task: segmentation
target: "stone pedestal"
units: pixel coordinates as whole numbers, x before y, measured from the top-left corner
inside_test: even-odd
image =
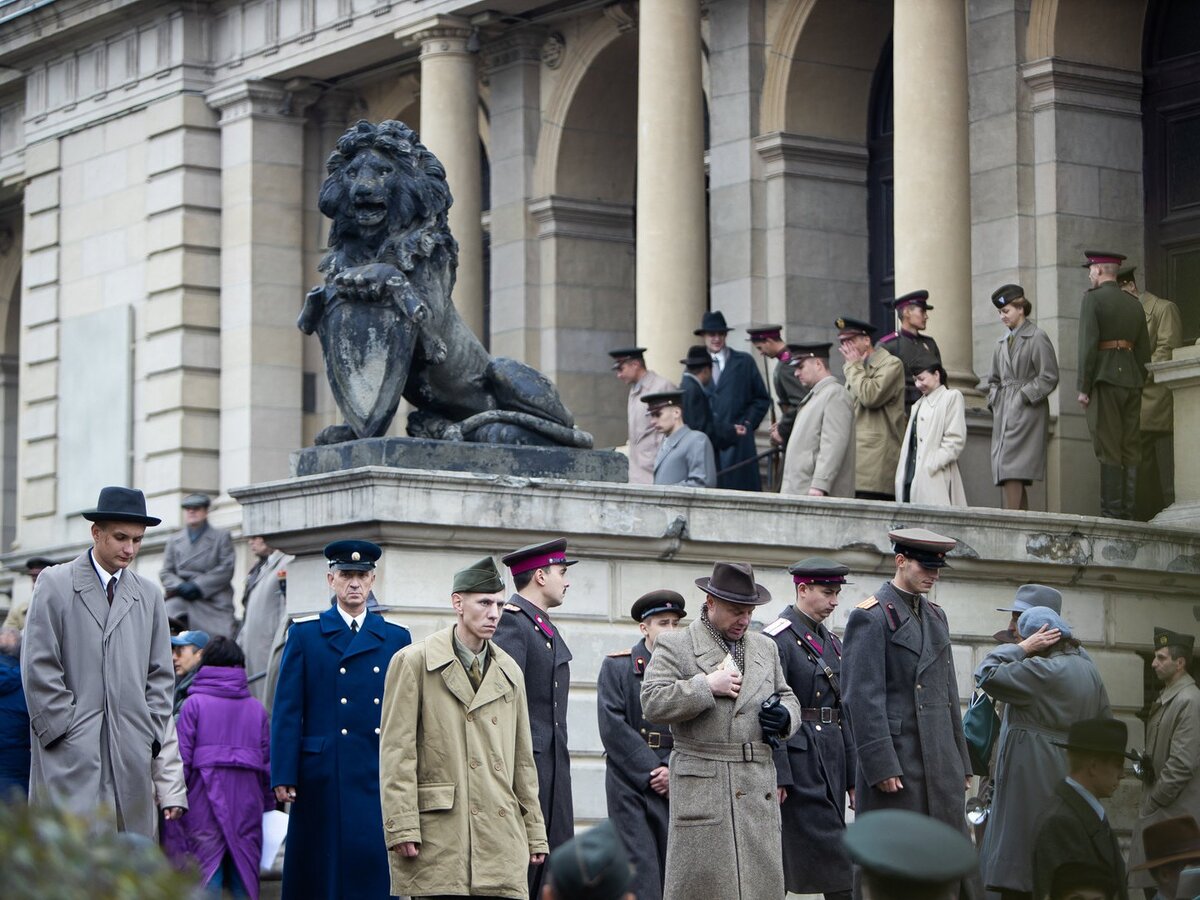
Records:
[[[1200,456],[1194,451],[1200,438],[1200,346],[1187,346],[1174,350],[1172,360],[1147,365],[1157,383],[1166,385],[1171,389],[1174,409],[1175,502],[1152,519],[1155,525],[1200,529]]]

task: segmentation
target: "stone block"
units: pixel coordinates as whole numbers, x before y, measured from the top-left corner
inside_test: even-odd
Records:
[[[214,171],[189,167],[175,169],[158,174],[148,180],[145,192],[145,213],[150,214],[185,207],[191,207],[221,211],[221,173]]]
[[[1140,173],[1142,165],[1142,134],[1140,120],[1106,113],[1100,110],[1092,111],[1058,108],[1055,111],[1055,144],[1052,151],[1059,161],[1122,169]]]
[[[19,454],[20,458],[20,474],[22,479],[52,478],[56,475],[55,469],[57,458],[57,438],[51,437],[38,440],[29,447],[36,447],[36,452],[27,452]]]
[[[147,336],[142,343],[145,371],[148,375],[159,372],[173,370],[182,366],[190,368],[217,369],[220,365],[220,339],[218,334],[204,331],[176,329]]]
[[[176,129],[153,137],[147,142],[145,167],[146,173],[151,176],[185,166],[194,166],[208,169],[219,170],[221,165],[221,149],[219,132],[212,130],[190,129]]]
[[[1143,214],[1143,173],[1103,168],[1098,170],[1099,192],[1099,217],[1106,219],[1114,219],[1135,222],[1140,221]]]
[[[1015,164],[1018,159],[1016,118],[1007,112],[986,118],[973,118],[969,127],[970,163],[972,173]]]
[[[19,498],[18,504],[24,517],[32,517],[53,515],[56,511],[57,494],[56,489],[56,480],[52,477],[25,480],[18,486]],[[43,448],[39,445],[36,451],[31,443],[29,452],[41,452]]]
[[[57,208],[60,200],[58,172],[54,172],[33,178],[27,183],[24,193],[24,207],[27,215],[34,213]]]
[[[22,289],[21,306],[21,323],[26,328],[43,324],[53,321],[58,317],[58,300],[59,288],[57,284],[51,283],[36,287],[25,284]]]
[[[221,284],[221,260],[217,251],[204,248],[193,248],[176,247],[150,255],[146,265],[146,289],[148,293],[156,293],[180,287],[218,289]]]
[[[116,230],[86,238],[78,243],[80,261],[78,275],[84,277],[98,275],[123,265],[127,257],[126,234],[123,230]]]
[[[989,17],[982,17],[974,8],[976,4],[972,4],[972,14],[968,32],[968,73],[973,74],[1002,68],[1009,70],[1016,79],[1015,56],[1017,37],[1015,33],[1016,21],[1010,9],[1008,15],[995,14]]]
[[[215,491],[218,484],[218,455],[183,451],[175,449],[162,454],[147,454],[144,463],[141,483],[148,498],[171,492],[178,493],[183,487],[208,486]],[[164,517],[164,524],[171,524],[164,514],[177,515],[177,504],[173,501],[167,509],[150,502],[150,507],[158,515]]]
[[[26,405],[20,417],[21,427],[20,434],[24,440],[31,442],[57,436],[57,418],[58,404],[56,399],[35,403],[31,403]]]
[[[205,208],[182,207],[147,216],[147,253],[169,249],[179,245],[194,247],[219,249],[221,237],[221,219],[218,211]]]
[[[1178,594],[1171,595],[1155,592],[1114,594],[1108,615],[1114,643],[1121,646],[1149,651],[1152,647],[1153,627],[1162,627],[1186,633],[1195,633],[1196,625],[1192,613],[1195,602],[1194,597]]]
[[[179,287],[153,294],[144,307],[144,321],[147,334],[152,334],[178,327],[198,328],[217,330],[220,324],[219,309],[219,294],[215,291]]]
[[[968,117],[970,121],[985,119],[1001,115],[1014,115],[1018,105],[1018,85],[1021,78],[1013,68],[1006,66],[1001,68],[973,74],[970,79],[969,92]]]
[[[23,238],[24,247],[27,252],[52,246],[58,243],[59,235],[59,214],[56,208],[36,213],[26,216]]]
[[[152,104],[146,108],[144,116],[144,133],[147,138],[180,128],[209,129],[217,129],[219,116],[217,111],[208,106],[200,95],[193,94],[177,94]]]
[[[58,349],[59,326],[57,322],[52,322],[33,328],[27,328],[24,333],[21,350],[22,361],[28,364],[32,364],[57,359],[58,355]]]
[[[32,179],[54,172],[60,168],[61,150],[59,139],[52,139],[27,145],[24,150],[24,160],[25,178]]]
[[[1144,701],[1144,686],[1143,682],[1144,664],[1142,659],[1134,653],[1096,650],[1089,652],[1101,675],[1112,706],[1129,711],[1140,709]]]
[[[26,403],[56,399],[58,390],[58,362],[56,358],[46,362],[32,363],[24,360],[21,375],[20,392],[22,401]]]
[[[971,186],[971,219],[973,224],[1011,217],[1017,210],[1017,167],[1015,164],[972,173],[970,182]]]
[[[179,408],[201,410],[219,410],[219,373],[204,373],[192,371],[175,370],[156,373],[146,379],[144,386],[144,405],[147,416],[168,410]]]

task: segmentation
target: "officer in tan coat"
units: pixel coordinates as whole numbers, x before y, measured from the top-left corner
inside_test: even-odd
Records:
[[[903,363],[885,349],[873,345],[874,325],[860,320],[843,317],[837,319],[839,350],[844,360],[843,372],[847,389],[853,399],[856,453],[855,474],[855,497],[863,499],[894,500],[894,474],[898,463],[905,426],[905,372]]]

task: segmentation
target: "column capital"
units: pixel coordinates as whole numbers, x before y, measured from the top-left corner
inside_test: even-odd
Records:
[[[536,26],[518,28],[505,31],[483,46],[481,52],[485,74],[489,74],[519,63],[541,63],[544,47],[547,41],[547,31]]]
[[[221,126],[248,117],[290,120],[296,117],[294,106],[296,92],[277,82],[257,79],[241,82],[212,90],[205,95],[206,103],[219,112]]]
[[[443,15],[436,15],[394,33],[394,37],[406,45],[419,45],[421,58],[444,55],[466,55],[477,51],[478,47],[470,46],[472,37],[476,35],[476,31],[468,19],[459,16]]]

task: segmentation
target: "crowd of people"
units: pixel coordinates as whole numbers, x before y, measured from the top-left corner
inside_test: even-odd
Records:
[[[288,812],[281,889],[287,898],[469,897],[759,900],[791,892],[848,898],[1001,896],[1002,900],[1128,900],[1131,890],[1168,900],[1200,892],[1200,690],[1189,673],[1195,636],[1156,627],[1153,667],[1164,688],[1150,709],[1145,752],[1132,752],[1095,665],[1062,614],[1062,594],[1048,585],[1024,584],[1004,611],[1011,617],[973,675],[999,721],[999,738],[988,748],[963,724],[948,612],[928,598],[957,541],[918,527],[892,531],[894,575],[851,611],[842,638],[828,628],[850,569],[834,559],[806,558],[789,567],[795,592],[781,604],[757,579],[751,564],[719,561],[695,583],[701,606],[687,623],[688,599],[671,589],[650,590],[631,604],[639,639],[603,658],[597,688],[598,726],[605,753],[608,821],[575,837],[568,731],[572,653],[554,615],[565,602],[573,563],[563,538],[521,548],[502,556],[516,591],[510,595],[491,555],[456,572],[446,592],[453,623],[419,641],[378,613],[373,588],[381,548],[367,541],[342,540],[325,547],[329,609],[279,625],[282,654],[268,708],[253,694],[242,642],[170,618],[161,588],[131,570],[147,528],[156,524],[138,490],[110,486],[90,512],[92,546],[75,560],[40,571],[23,631],[0,630],[0,742],[24,732],[26,756],[0,745],[0,774],[9,789],[89,818],[96,828],[144,836],[215,895],[257,898],[261,866],[272,864],[263,817]],[[1129,757],[1142,781],[1139,817],[1127,864],[1102,801],[1115,792]],[[274,554],[261,542],[245,596],[253,597]],[[974,842],[965,811],[973,774],[986,775],[976,806]],[[758,630],[754,615],[773,605],[778,617]],[[183,571],[174,586],[196,584],[198,575]]]
[[[885,302],[897,319],[898,329],[877,339],[874,325],[844,316],[835,320],[843,381],[830,369],[832,342],[787,343],[779,324],[749,324],[746,337],[765,362],[761,373],[750,355],[727,344],[731,329],[720,311],[707,312],[694,334],[705,342],[689,348],[678,387],[646,366],[643,346],[610,351],[616,376],[628,386],[629,482],[761,491],[760,461],[770,459],[766,489],[794,495],[850,497],[946,506],[969,505],[958,464],[968,445],[964,395],[949,383],[937,342],[925,333],[933,307],[928,291],[916,290]],[[1136,270],[1117,252],[1086,251],[1089,285],[1080,307],[1078,401],[1086,417],[1101,470],[1100,499],[1103,516],[1147,519],[1173,502],[1172,405],[1168,388],[1152,383],[1145,364],[1167,360],[1183,340],[1178,306],[1137,287]],[[1050,428],[1049,396],[1059,385],[1058,359],[1050,337],[1031,320],[1032,306],[1020,284],[1003,284],[990,295],[1002,327],[982,389],[993,418],[989,468],[1005,509],[1028,509],[1028,486],[1044,479]],[[759,454],[754,438],[769,413],[768,450]],[[764,375],[768,358],[775,361],[769,389]]]

